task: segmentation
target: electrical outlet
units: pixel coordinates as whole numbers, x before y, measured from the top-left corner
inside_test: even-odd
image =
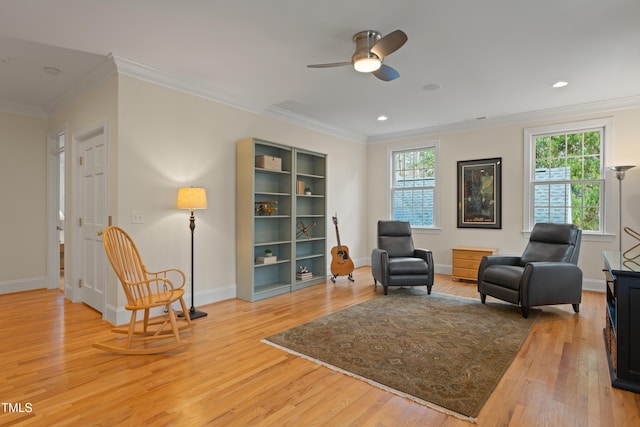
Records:
[[[131,216],[131,223],[134,224],[143,224],[144,222],[144,213],[141,211],[132,211]]]

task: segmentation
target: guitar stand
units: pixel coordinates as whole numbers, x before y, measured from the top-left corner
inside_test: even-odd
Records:
[[[336,274],[333,274],[331,278],[331,281],[335,284],[336,282],[336,278],[340,275]],[[352,275],[352,273],[349,273],[347,277],[350,282],[354,282],[355,280]]]

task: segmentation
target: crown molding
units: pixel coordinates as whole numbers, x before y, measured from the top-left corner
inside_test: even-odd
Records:
[[[304,127],[334,136],[347,139],[356,142],[367,143],[367,136],[341,129],[296,113],[276,107],[269,107],[263,112],[267,115]]]
[[[85,91],[103,82],[117,74],[117,70],[112,55],[107,55],[104,61],[74,83],[71,87],[54,98],[45,105],[45,110],[50,113],[70,102]]]
[[[500,116],[481,120],[473,120],[405,131],[368,137],[367,143],[377,143],[394,141],[431,134],[450,132],[456,132],[490,128],[494,127],[555,119],[586,114],[605,113],[613,111],[640,107],[640,95],[615,99],[605,100],[573,105]]]
[[[257,114],[265,114],[293,124],[328,134],[356,141],[365,142],[367,136],[358,134],[342,129],[337,128],[328,124],[276,107],[263,105],[244,98],[225,93],[206,82],[190,79],[189,81],[165,71],[119,56],[111,55],[116,66],[118,74],[125,75],[137,79],[219,103]]]

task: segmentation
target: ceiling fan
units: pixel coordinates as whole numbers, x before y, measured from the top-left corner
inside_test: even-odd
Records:
[[[350,62],[343,62],[307,65],[310,68],[326,68],[353,65],[355,70],[361,72],[369,72],[378,78],[384,81],[390,81],[399,77],[399,73],[394,69],[382,63],[384,58],[397,50],[405,44],[408,38],[406,34],[400,30],[396,30],[383,37],[379,32],[372,30],[366,30],[356,33],[352,38],[356,45],[355,50]]]

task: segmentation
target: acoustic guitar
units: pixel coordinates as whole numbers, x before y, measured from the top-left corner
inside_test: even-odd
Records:
[[[335,283],[336,277],[343,275],[347,275],[350,281],[354,281],[352,274],[354,270],[354,265],[352,260],[349,255],[348,247],[341,244],[339,233],[337,214],[332,217],[334,225],[335,225],[337,241],[338,245],[333,247],[331,251],[332,257],[331,268],[332,276],[331,280]]]

